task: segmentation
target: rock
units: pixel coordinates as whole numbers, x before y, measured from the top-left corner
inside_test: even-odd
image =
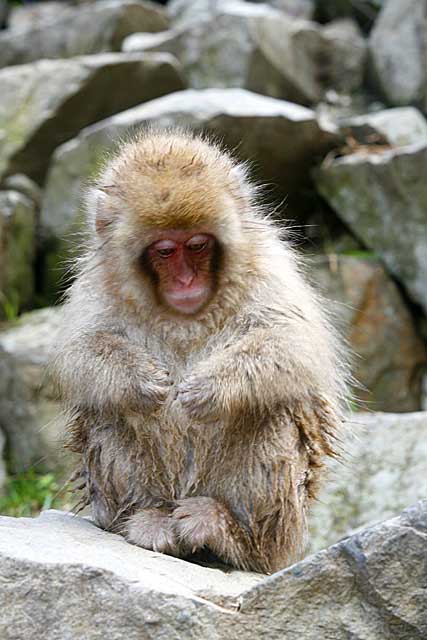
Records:
[[[39,186],[32,180],[23,174],[14,174],[4,179],[0,188],[2,190],[8,190],[15,191],[20,193],[33,202],[36,207],[40,207],[42,196],[42,192]]]
[[[193,22],[198,22],[202,19],[209,19],[212,14],[216,11],[222,0],[169,0],[167,7],[168,13],[172,20],[174,25],[178,25],[187,24]],[[249,0],[250,3],[256,3],[268,5],[283,12],[293,17],[309,19],[313,17],[313,0],[266,0]]]
[[[82,188],[87,178],[94,175],[106,153],[112,150],[128,129],[154,123],[161,127],[180,125],[209,132],[220,138],[244,160],[255,159],[259,169],[258,178],[278,185],[277,194],[287,198],[287,216],[301,215],[311,207],[309,170],[318,155],[322,155],[335,141],[334,131],[319,125],[313,112],[303,107],[237,89],[211,90],[178,92],[125,112],[85,130],[76,138],[56,151],[50,168],[42,207],[41,222],[47,241],[44,292],[57,291],[57,282],[66,251],[64,243],[81,225],[80,210]]]
[[[373,256],[367,258],[331,255],[317,258],[312,264],[312,277],[327,297],[334,302],[334,312],[345,328],[345,336],[354,355],[353,362],[353,375],[362,388],[355,388],[356,399],[371,410],[403,412],[420,410],[422,403],[422,374],[427,371],[427,350],[417,331],[410,313],[397,286],[390,278],[381,264]]]
[[[13,318],[20,309],[28,307],[33,300],[34,290],[34,277],[33,273],[36,237],[36,211],[34,203],[25,196],[15,191],[0,191],[0,319]]]
[[[242,87],[262,94],[303,104],[310,104],[318,101],[331,89],[341,92],[352,92],[361,86],[366,55],[366,44],[355,23],[344,21],[323,27],[313,22],[293,19],[284,13],[264,4],[252,4],[238,0],[219,0],[213,4],[205,0],[197,6],[196,12],[191,12],[188,5],[183,6],[172,30],[156,34],[135,34],[125,39],[123,46],[124,51],[160,51],[172,53],[180,60],[191,85],[196,88],[219,87]]]
[[[395,516],[407,505],[424,498],[427,492],[427,411],[403,414],[382,413],[366,414],[354,414],[348,428],[356,435],[346,445],[347,453],[345,462],[331,462],[330,478],[321,493],[311,515],[311,535],[310,548],[314,551],[350,534],[355,530]]]
[[[74,7],[69,6],[58,10],[56,18],[54,13],[41,24],[20,29],[11,29],[0,34],[0,67],[21,64],[49,58],[66,58],[103,52],[120,51],[122,42],[126,36],[137,31],[145,31],[149,32],[167,29],[168,21],[165,11],[149,0],[103,0]]]
[[[118,536],[102,532],[87,520],[58,512],[46,512],[36,519],[0,517],[0,599],[4,603],[0,617],[0,631],[3,639],[41,637],[45,640],[92,640],[107,637],[111,640],[128,640],[178,638],[219,640],[229,638],[272,640],[284,638],[343,640],[424,640],[427,630],[427,558],[426,554],[427,500],[404,511],[401,516],[373,527],[269,577],[197,566],[181,560],[133,547]]]
[[[36,3],[12,4],[9,20],[9,30],[25,31],[24,30],[30,31],[36,28],[43,27],[46,23],[50,23],[57,20],[60,16],[69,14],[70,2],[61,0],[46,0]]]
[[[67,459],[63,450],[62,440],[63,417],[50,382],[46,374],[46,367],[49,351],[53,343],[60,321],[60,309],[44,309],[23,315],[10,327],[0,332],[0,364],[7,376],[0,388],[0,425],[7,436],[11,472],[26,470],[30,465],[43,463],[45,467],[52,468],[65,467]]]
[[[419,143],[427,144],[427,122],[421,112],[412,107],[403,107],[397,108],[387,109],[342,120],[340,123],[344,133],[349,132],[359,141],[363,143],[369,143],[369,137],[375,140],[375,136],[383,137],[391,146],[404,146]]]
[[[380,256],[391,273],[402,283],[413,300],[427,310],[427,184],[425,178],[427,170],[427,145],[420,144],[378,152],[365,150],[330,161],[325,161],[316,175],[318,188],[321,194],[362,242]]]
[[[427,111],[427,76],[425,70],[427,55],[427,17],[425,0],[388,0],[381,11],[372,31],[369,42],[373,87],[379,87],[382,95],[389,104],[398,106],[411,104],[417,106],[423,111]]]
[[[277,9],[282,11],[295,18],[302,18],[309,19],[313,18],[314,12],[314,0],[267,0],[267,3]],[[248,0],[251,2],[265,2],[265,0]]]
[[[6,465],[4,459],[5,437],[0,427],[0,497],[2,494],[6,478]],[[0,368],[1,371],[1,365]]]
[[[51,154],[56,147],[74,136],[85,126],[149,99],[183,88],[183,83],[176,61],[166,54],[143,55],[99,54],[99,55],[59,61],[44,60],[36,63],[0,70],[0,85],[2,89],[2,99],[0,103],[0,178],[15,173],[24,173],[40,184],[43,180]]]
[[[10,372],[8,359],[0,346],[0,398],[6,396],[10,381]],[[6,465],[4,457],[6,440],[3,429],[2,420],[0,415],[0,498],[2,497],[6,478]]]

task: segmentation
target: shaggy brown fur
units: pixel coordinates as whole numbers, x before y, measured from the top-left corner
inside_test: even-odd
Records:
[[[307,509],[317,490],[325,456],[334,455],[333,443],[341,424],[341,403],[345,390],[345,371],[335,337],[316,297],[301,274],[292,249],[259,206],[243,169],[214,144],[183,132],[147,132],[124,145],[103,172],[88,198],[90,244],[64,309],[63,329],[56,351],[55,368],[62,396],[70,412],[70,447],[81,455],[80,475],[96,522],[103,528],[121,533],[133,544],[182,557],[206,548],[234,567],[264,572],[276,571],[297,558],[305,546]],[[159,304],[152,278],[141,257],[160,229],[198,229],[215,235],[222,249],[215,294],[207,307],[194,316],[180,316]]]

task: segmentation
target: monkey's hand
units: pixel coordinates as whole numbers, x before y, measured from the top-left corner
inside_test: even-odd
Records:
[[[253,407],[256,381],[250,374],[256,372],[246,354],[238,354],[234,348],[230,354],[226,352],[214,357],[212,357],[196,366],[192,372],[178,387],[178,400],[189,416],[195,420],[212,420],[219,419],[226,415],[234,415]]]
[[[111,397],[112,404],[121,407],[126,411],[133,412],[137,412],[143,409],[156,407],[164,403],[171,389],[171,382],[169,374],[162,366],[162,365],[144,354],[144,358],[135,369],[122,371],[117,374],[113,388],[114,392]]]
[[[169,374],[162,364],[158,361],[140,345],[133,343],[122,335],[108,331],[97,331],[92,334],[83,336],[65,346],[58,358],[55,367],[63,395],[74,403],[77,399],[79,405],[103,409],[118,410],[128,414],[152,408],[164,402],[172,386]]]
[[[202,421],[219,419],[229,416],[239,416],[268,409],[283,402],[291,409],[301,405],[309,405],[313,398],[321,398],[328,374],[321,366],[321,357],[315,363],[309,348],[310,340],[304,340],[304,335],[291,331],[291,327],[267,329],[256,329],[244,335],[233,344],[224,347],[196,366],[178,387],[178,400],[192,419]],[[326,381],[326,389],[330,383]]]

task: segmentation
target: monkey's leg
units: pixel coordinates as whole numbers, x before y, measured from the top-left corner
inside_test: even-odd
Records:
[[[128,519],[125,527],[125,531],[124,535],[127,541],[131,543],[146,549],[171,555],[179,555],[179,539],[172,519],[170,514],[167,510],[159,508],[148,508],[139,510]]]
[[[172,517],[178,537],[183,545],[183,549],[188,555],[206,546],[225,562],[243,570],[269,571],[269,567],[264,563],[257,552],[255,542],[248,528],[238,522],[227,507],[214,498],[208,497],[194,497],[178,500],[178,505],[173,512]]]

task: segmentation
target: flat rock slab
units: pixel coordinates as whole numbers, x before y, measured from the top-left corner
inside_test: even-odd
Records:
[[[401,291],[379,260],[368,252],[359,252],[358,256],[329,254],[312,259],[309,274],[314,282],[330,302],[333,315],[339,320],[352,353],[357,354],[352,360],[352,374],[357,382],[354,393],[361,406],[373,411],[398,412],[408,412],[419,411],[423,405],[423,373],[427,366],[427,352]],[[379,416],[379,427],[386,423],[381,414],[374,414],[368,424],[376,423],[376,416]],[[411,424],[411,414],[402,417],[402,421]],[[405,500],[401,508],[415,500]]]
[[[340,92],[350,92],[359,88],[362,81],[367,50],[366,43],[355,23],[350,20],[336,22],[323,26],[313,22],[292,18],[284,12],[273,8],[270,3],[250,3],[237,0],[217,0],[213,2],[202,0],[201,2],[181,3],[172,29],[157,34],[135,33],[124,40],[123,51],[167,51],[176,56],[182,64],[190,85],[195,88],[220,87],[242,87],[262,94],[303,104],[312,104],[322,99],[330,89]]]
[[[22,471],[41,461],[46,468],[59,470],[67,466],[68,456],[63,448],[64,416],[46,371],[48,357],[61,321],[61,310],[57,308],[47,308],[22,315],[14,323],[8,323],[0,333],[0,424],[6,434],[8,442],[8,464],[10,473]]]
[[[395,516],[408,504],[412,504],[427,496],[427,411],[397,414],[389,413],[354,413],[349,420],[348,429],[353,435],[346,444],[345,460],[330,463],[330,476],[313,508],[310,518],[311,526],[310,549],[316,551],[362,528]]]
[[[326,199],[341,219],[366,246],[374,251],[384,262],[389,271],[400,281],[414,301],[427,310],[427,183],[426,179],[427,163],[427,147],[426,142],[387,150],[379,153],[373,148],[371,153],[364,151],[339,158],[332,161],[325,160],[317,174],[317,183],[320,194]]]
[[[0,33],[0,67],[22,64],[40,59],[57,58],[65,58],[102,52],[120,51],[122,41],[127,36],[137,31],[151,32],[167,29],[169,23],[165,10],[153,2],[142,0],[99,0],[96,2],[82,3],[74,8],[70,3],[64,3],[51,12],[50,17],[46,11],[42,19],[37,20],[37,15],[22,28],[10,28]]]
[[[143,638],[197,640],[214,639],[261,639],[349,640],[425,640],[427,629],[427,500],[403,511],[401,516],[368,529],[269,577],[235,571],[227,573],[133,547],[118,536],[102,532],[87,520],[58,512],[46,512],[36,519],[0,518],[0,637],[5,640],[42,638],[46,640],[139,640]]]
[[[2,89],[2,98],[0,104],[0,178],[15,173],[24,173],[42,184],[51,154],[56,147],[74,136],[84,127],[140,103],[184,87],[177,60],[168,54],[132,55],[105,53],[66,60],[45,60],[0,70],[0,85]]]

